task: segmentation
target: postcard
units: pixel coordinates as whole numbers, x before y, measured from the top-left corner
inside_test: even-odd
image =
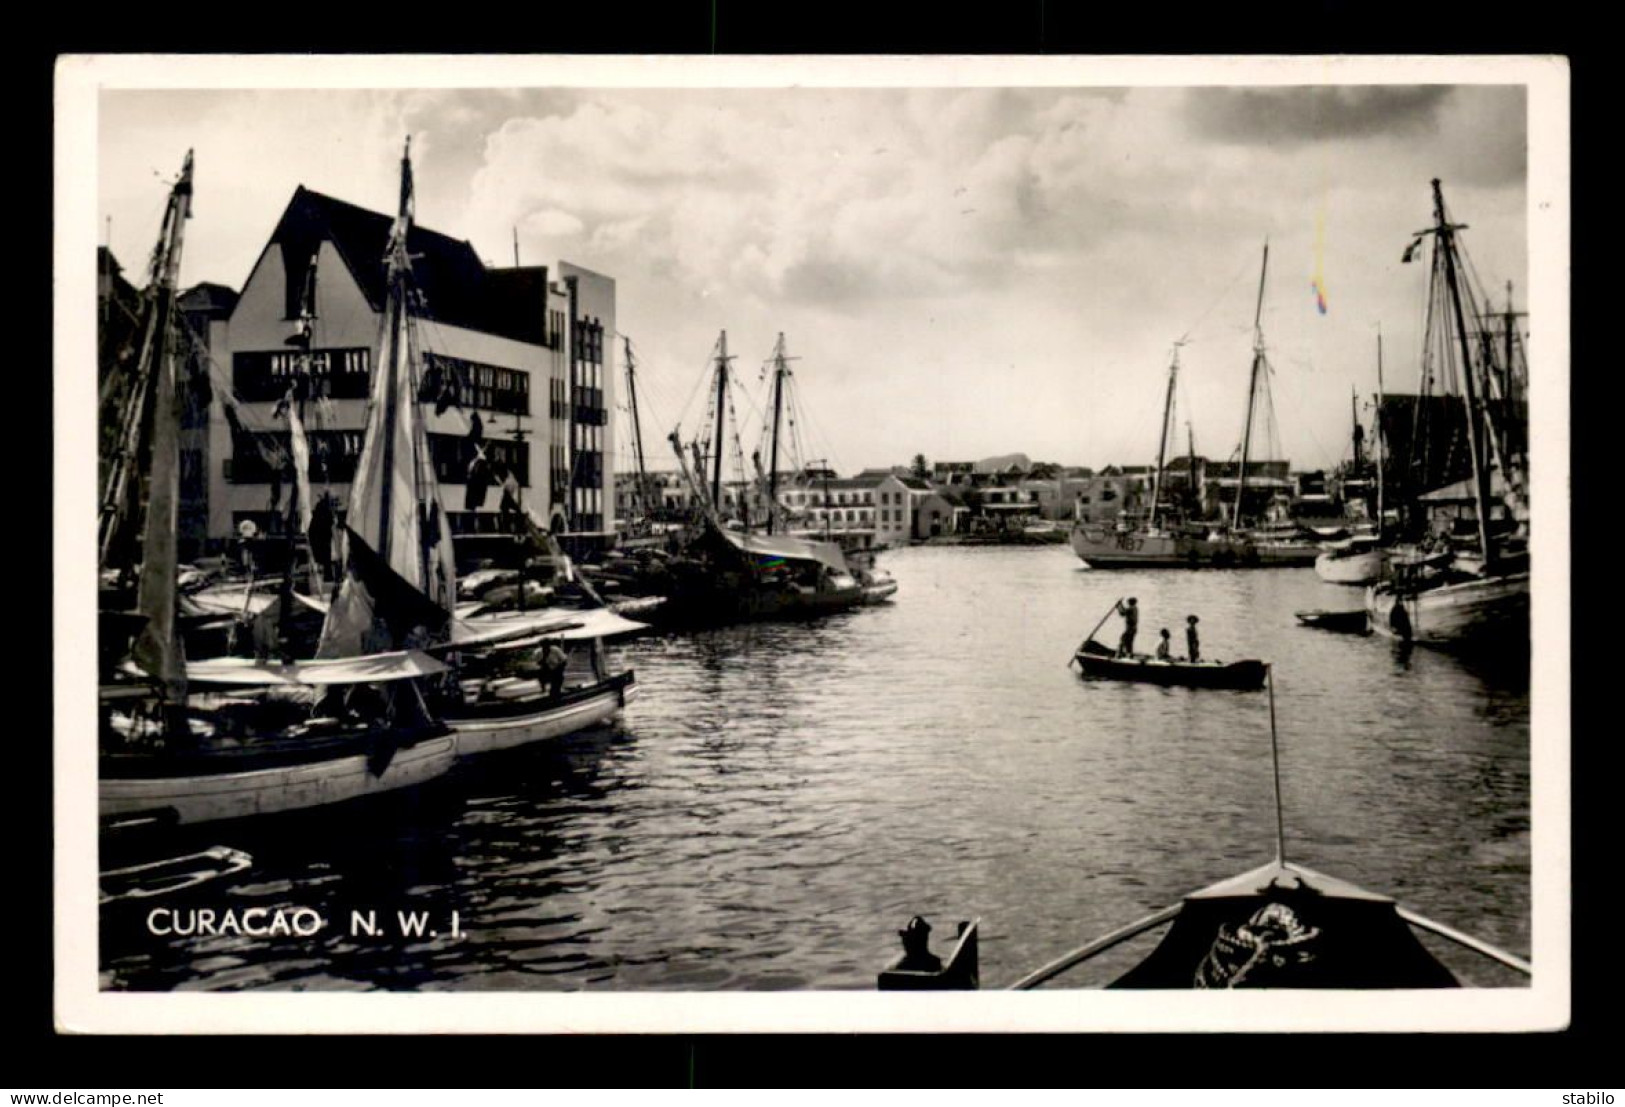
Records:
[[[1569,69],[1551,57],[494,57],[64,56],[57,67],[55,320],[56,1025],[67,1033],[1552,1030],[1569,1021],[1568,509]]]

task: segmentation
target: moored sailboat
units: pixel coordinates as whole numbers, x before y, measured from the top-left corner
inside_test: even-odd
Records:
[[[1496,424],[1489,393],[1500,381],[1485,358],[1474,358],[1463,300],[1473,298],[1460,264],[1458,232],[1466,227],[1449,222],[1439,179],[1432,180],[1435,225],[1419,233],[1406,254],[1407,260],[1426,236],[1434,238],[1430,293],[1436,310],[1429,313],[1435,325],[1423,356],[1439,356],[1447,365],[1457,356],[1471,475],[1466,483],[1473,509],[1473,549],[1444,549],[1448,556],[1419,556],[1393,559],[1394,578],[1367,589],[1366,605],[1370,626],[1377,633],[1405,641],[1447,646],[1486,643],[1528,643],[1529,585],[1527,490],[1519,456],[1507,444],[1523,438]],[[1502,385],[1501,408],[1504,423],[1519,418]]]
[[[1375,426],[1376,517],[1374,533],[1357,533],[1341,541],[1326,544],[1315,562],[1316,573],[1321,579],[1331,583],[1362,585],[1376,581],[1384,575],[1391,550],[1385,538],[1384,468],[1385,458],[1381,420],[1383,384],[1382,336],[1378,332],[1377,376],[1378,384]],[[1354,454],[1351,475],[1358,477],[1362,468],[1360,424],[1355,417]]]
[[[734,505],[739,517],[735,526],[727,522],[723,474],[730,376],[727,336],[723,331],[715,349],[715,390],[711,400],[713,417],[706,420],[712,436],[709,455],[699,442],[692,443],[696,468],[691,470],[678,431],[670,435],[684,480],[689,484],[699,515],[696,529],[679,553],[665,565],[668,599],[652,616],[660,621],[685,625],[711,625],[752,620],[813,617],[878,601],[896,591],[895,582],[860,582],[838,543],[783,532],[789,516],[777,499],[780,437],[788,369],[781,335],[774,354],[773,422],[769,436],[769,461],[765,476],[764,533],[753,532],[750,521],[752,500],[743,481]],[[700,469],[710,468],[708,483]]]
[[[402,159],[401,203],[386,253],[388,300],[362,447],[343,530],[344,572],[322,628],[318,657],[352,656],[371,640],[382,640],[393,647],[423,649],[446,658],[452,670],[430,693],[431,706],[452,731],[459,756],[484,753],[559,737],[609,719],[625,705],[635,685],[632,671],[611,671],[601,643],[604,636],[640,626],[606,612],[577,620],[577,610],[548,606],[476,613],[467,619],[458,618],[458,590],[452,541],[428,444],[423,405],[434,401],[425,391],[408,241],[414,216],[409,146]],[[510,671],[533,661],[529,651],[562,655],[567,634],[591,642],[592,662],[568,691],[563,670],[546,682],[515,680]],[[568,571],[568,560],[550,539],[541,540]],[[522,575],[516,584],[522,598],[529,583]],[[520,511],[518,525],[537,530]]]
[[[356,657],[343,664],[298,669],[247,660],[221,668],[218,662],[187,662],[179,625],[177,542],[181,390],[174,300],[185,222],[190,216],[192,158],[189,152],[180,179],[172,190],[152,270],[143,351],[120,425],[123,433],[104,496],[100,547],[103,572],[139,548],[139,569],[127,560],[119,574],[136,576],[134,613],[111,612],[102,622],[104,668],[100,697],[99,809],[104,824],[206,822],[326,805],[423,783],[449,770],[454,746],[445,729],[426,716],[413,680],[443,668],[429,657],[411,652]],[[198,693],[199,684],[229,691]]]

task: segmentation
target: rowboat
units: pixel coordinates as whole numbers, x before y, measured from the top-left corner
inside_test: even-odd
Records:
[[[1255,690],[1264,686],[1266,663],[1252,659],[1230,662],[1208,661],[1158,660],[1145,655],[1120,657],[1112,650],[1091,638],[1080,646],[1073,658],[1083,676],[1104,679],[1127,680],[1166,685],[1243,690]]]
[[[1037,989],[1129,941],[1162,929],[1161,941],[1147,954],[1104,986],[1113,989],[1428,989],[1458,987],[1464,983],[1417,938],[1420,930],[1527,977],[1533,974],[1530,962],[1400,905],[1394,899],[1287,860],[1280,790],[1280,763],[1270,682],[1271,749],[1275,767],[1276,842],[1274,860],[1200,889],[1137,920],[1098,937],[1020,977],[1007,987],[1013,990]],[[917,917],[901,932],[905,953],[878,975],[880,990],[971,990],[979,987],[979,919],[959,923],[954,947],[944,960],[930,954],[926,940],[930,925]]]
[[[1303,626],[1337,632],[1365,634],[1369,632],[1366,610],[1361,609],[1334,611],[1317,610],[1296,612],[1295,616]]]
[[[242,872],[253,864],[252,857],[243,851],[223,846],[216,846],[194,853],[105,870],[99,874],[99,901],[102,905],[126,901],[138,901],[181,893],[218,879]]]

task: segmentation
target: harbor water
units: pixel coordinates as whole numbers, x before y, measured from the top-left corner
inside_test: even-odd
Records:
[[[1087,940],[1275,854],[1268,695],[1082,680],[1068,662],[1079,641],[1119,597],[1136,596],[1142,615],[1137,649],[1150,653],[1164,625],[1182,654],[1184,616],[1198,613],[1206,659],[1262,658],[1274,664],[1287,859],[1388,894],[1424,914],[1523,955],[1530,945],[1530,742],[1527,650],[1475,659],[1298,627],[1294,610],[1358,607],[1360,590],[1324,584],[1310,571],[1088,571],[1066,547],[914,547],[880,556],[901,586],[894,602],[812,621],[643,637],[612,649],[636,670],[640,693],[615,724],[530,752],[460,768],[435,786],[337,814],[292,816],[201,834],[196,844],[234,846],[253,854],[253,866],[177,902],[176,910],[314,909],[326,922],[316,936],[152,935],[145,905],[101,910],[102,987],[117,989],[867,989],[897,947],[896,931],[915,913],[931,919],[940,951],[958,919],[982,918],[982,986],[999,987]],[[398,912],[425,912],[436,936],[391,934]],[[372,911],[390,923],[380,935],[351,934],[351,913]],[[1111,617],[1099,637],[1115,645],[1122,620]]]

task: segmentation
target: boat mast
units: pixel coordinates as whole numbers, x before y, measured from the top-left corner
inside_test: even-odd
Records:
[[[1492,553],[1489,541],[1487,512],[1488,496],[1487,475],[1479,443],[1479,405],[1473,378],[1471,353],[1459,289],[1454,242],[1454,232],[1466,226],[1446,223],[1440,180],[1436,178],[1431,181],[1435,204],[1436,230],[1444,256],[1447,285],[1457,326],[1458,338],[1463,361],[1463,382],[1469,450],[1473,472],[1473,486],[1480,551],[1486,565],[1491,561]]]
[[[1382,343],[1382,337],[1379,324],[1377,339],[1377,381],[1378,385],[1376,409],[1373,428],[1376,441],[1377,467],[1377,534],[1380,540],[1384,530],[1384,472],[1386,459],[1385,455],[1382,416],[1384,393]]]
[[[716,420],[714,454],[714,468],[712,484],[712,502],[720,517],[722,510],[721,485],[722,484],[726,402],[727,364],[729,357],[727,353],[726,330],[720,334],[716,378],[717,387],[716,400]]]
[[[1237,487],[1232,526],[1236,529],[1240,528],[1243,498],[1246,480],[1246,467],[1248,463],[1258,377],[1264,354],[1261,327],[1261,311],[1267,273],[1268,246],[1267,239],[1264,245],[1259,289],[1255,311],[1254,336],[1254,356],[1250,373],[1248,398],[1240,458]]]
[[[193,154],[188,150],[180,177],[171,193],[153,274],[157,286],[149,332],[149,375],[154,392],[146,512],[136,610],[147,619],[135,641],[132,656],[138,666],[161,682],[166,730],[185,734],[185,678],[183,644],[175,633],[181,403],[176,368],[175,334],[172,325],[185,221],[191,217]]]
[[[312,366],[310,350],[316,316],[316,284],[319,253],[313,253],[307,273],[295,332],[285,342],[297,350],[299,371],[291,375],[289,390],[283,401],[288,407],[290,454],[296,469],[287,517],[286,563],[281,586],[278,627],[279,638],[285,645],[292,616],[294,580],[300,543],[304,541],[309,554],[312,594],[320,594],[321,586],[314,549],[309,546],[307,520],[314,505],[309,503],[307,446],[304,428],[305,399],[310,390]]]
[[[1158,452],[1157,466],[1153,485],[1150,516],[1147,528],[1155,530],[1158,502],[1163,490],[1166,450],[1169,433],[1171,416],[1175,393],[1179,348],[1183,344],[1176,341],[1170,367]]]
[[[1188,453],[1190,510],[1199,514],[1201,512],[1202,490],[1197,481],[1195,461],[1196,457],[1194,450],[1194,436],[1191,423],[1187,420],[1187,449]]]
[[[622,335],[625,354],[627,383],[630,411],[633,427],[633,437],[638,480],[636,501],[647,516],[650,512],[647,502],[648,490],[648,482],[636,391],[634,359],[629,337]]]
[[[783,398],[784,382],[788,372],[784,350],[784,335],[780,331],[774,351],[775,372],[774,377],[774,404],[770,451],[770,463],[768,477],[768,517],[767,530],[770,535],[774,532],[774,522],[777,511],[777,495],[779,440]]]
[[[139,508],[139,492],[132,490],[132,475],[140,460],[143,430],[152,431],[146,424],[155,380],[168,353],[185,222],[191,214],[193,152],[187,151],[180,177],[172,188],[151,263],[147,295],[148,305],[133,383],[124,408],[116,455],[110,467],[99,515],[99,567],[106,567],[116,548],[133,538],[133,519]],[[103,398],[114,388],[116,372],[110,372],[103,386]],[[139,486],[138,474],[133,483]]]

